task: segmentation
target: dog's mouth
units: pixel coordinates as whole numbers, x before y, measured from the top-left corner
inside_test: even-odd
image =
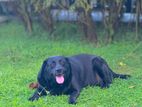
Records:
[[[64,75],[62,74],[58,75],[56,75],[55,78],[56,78],[56,82],[59,84],[63,84],[64,82]]]

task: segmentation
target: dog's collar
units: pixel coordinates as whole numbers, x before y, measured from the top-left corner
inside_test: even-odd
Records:
[[[44,91],[45,91],[47,95],[51,93],[44,87],[40,85],[42,88],[43,89],[39,92],[40,91],[37,92],[40,97],[42,93]]]

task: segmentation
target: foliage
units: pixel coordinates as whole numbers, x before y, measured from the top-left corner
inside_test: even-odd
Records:
[[[124,4],[126,0],[100,0],[98,1],[100,6],[100,8],[92,8],[91,3],[92,0],[76,0],[74,4],[70,6],[69,5],[68,0],[17,0],[16,2],[15,9],[20,17],[21,17],[26,26],[26,30],[27,28],[29,32],[32,32],[32,20],[34,20],[34,16],[33,18],[32,15],[34,12],[38,18],[38,23],[39,21],[41,26],[42,25],[44,29],[45,29],[52,34],[56,29],[56,24],[57,24],[53,19],[51,14],[51,10],[53,6],[53,4],[56,4],[56,8],[60,10],[61,9],[67,9],[72,11],[76,11],[78,14],[78,18],[77,23],[80,27],[85,36],[86,40],[93,41],[91,42],[97,43],[98,41],[98,37],[101,36],[97,34],[96,29],[96,23],[92,20],[92,16],[91,15],[92,11],[102,11],[104,18],[101,24],[102,24],[106,32],[103,37],[107,39],[103,42],[109,43],[113,42],[114,36],[118,33],[118,29],[120,28],[122,24],[120,21],[121,18],[125,12]],[[128,26],[134,26],[135,24],[135,40],[140,40],[139,29],[141,27],[141,23],[139,17],[142,12],[142,1],[140,0],[136,0],[136,4],[135,2],[136,8],[135,8],[132,9],[132,13],[136,13],[136,22],[132,23],[128,23]],[[31,9],[32,7],[31,11],[28,11],[30,7]]]

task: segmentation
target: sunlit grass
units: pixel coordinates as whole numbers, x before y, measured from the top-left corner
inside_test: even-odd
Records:
[[[84,89],[78,99],[77,107],[136,107],[140,107],[142,103],[142,65],[141,67],[142,59],[142,44],[138,43],[130,42],[121,42],[115,43],[105,46],[101,46],[97,47],[93,44],[87,43],[78,38],[79,39],[72,39],[74,38],[61,40],[59,39],[54,41],[50,39],[48,34],[41,29],[36,30],[39,32],[29,35],[27,34],[22,26],[15,23],[5,24],[0,26],[0,107],[47,107],[45,106],[52,107],[67,107],[72,106],[67,103],[68,99],[68,96],[46,96],[35,102],[29,102],[27,99],[32,95],[33,91],[28,89],[28,84],[31,82],[36,81],[37,74],[41,66],[43,60],[49,56],[58,55],[64,55],[68,56],[80,53],[87,53],[99,55],[106,59],[109,64],[114,71],[118,73],[125,73],[133,76],[127,80],[115,79],[112,85],[107,89],[101,89],[98,87],[88,87]]]

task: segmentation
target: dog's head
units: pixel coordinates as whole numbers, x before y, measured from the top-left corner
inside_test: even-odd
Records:
[[[71,73],[71,69],[70,64],[67,58],[62,56],[53,56],[55,57],[51,57],[45,60],[42,65],[41,69],[38,76],[38,80],[41,85],[45,86],[49,83],[46,82],[51,82],[57,84],[64,84],[68,79],[69,77],[70,79]]]

